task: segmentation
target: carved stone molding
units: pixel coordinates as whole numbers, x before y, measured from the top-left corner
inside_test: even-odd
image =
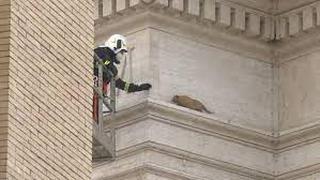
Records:
[[[277,144],[277,148],[276,146],[277,153],[280,153],[286,151],[309,144],[320,141],[320,123],[315,123],[317,124],[311,124],[304,127],[300,127],[300,128],[287,132],[281,133],[278,139]]]
[[[96,0],[96,9],[100,9],[100,11],[96,11],[96,19],[127,13],[124,10],[138,8],[144,6],[157,5],[161,6],[163,10],[174,10],[181,13],[197,17],[202,20],[212,21],[211,22],[243,32],[247,35],[253,37],[258,37],[268,41],[273,40],[279,40],[285,38],[296,36],[302,32],[305,32],[313,28],[320,26],[320,2],[314,0],[308,3],[298,3],[299,7],[285,11],[278,11],[281,12],[273,16],[271,12],[266,12],[251,6],[245,6],[249,3],[241,3],[233,1],[219,0],[206,0],[202,1],[198,0],[190,0],[186,1],[180,0],[175,0],[171,3],[167,0],[145,0],[141,1],[135,0],[130,0],[128,5],[125,0],[119,0],[115,1],[109,0],[103,0],[101,5]],[[283,4],[281,0],[280,6]],[[269,4],[265,2],[261,4]]]
[[[288,12],[301,7],[309,5],[315,2],[320,1],[318,0],[296,0],[292,1],[284,0],[273,0],[273,4],[274,11],[276,14],[280,14]]]
[[[269,132],[264,132],[254,129],[250,129],[246,127],[241,127],[226,123],[222,120],[213,116],[200,113],[181,107],[172,104],[150,99],[143,101],[137,104],[124,109],[119,110],[113,123],[119,128],[123,126],[145,120],[147,118],[191,129],[192,130],[204,133],[208,133],[219,138],[222,138],[226,140],[252,147],[262,150],[275,153],[279,153],[291,150],[298,147],[308,144],[318,142],[320,141],[320,126],[319,124],[303,127],[287,132],[281,133],[279,137],[271,136]],[[108,123],[106,125],[108,128]]]
[[[119,151],[117,157],[117,161],[113,162],[97,164],[94,169],[93,176],[95,180],[103,177],[97,175],[99,174],[104,175],[104,179],[113,179],[116,177],[123,177],[127,176],[131,168],[141,168],[146,165],[148,166],[157,164],[157,166],[153,166],[153,170],[161,173],[161,174],[171,178],[174,177],[190,179],[202,179],[204,178],[196,174],[192,173],[187,170],[183,171],[175,169],[175,167],[166,167],[161,164],[168,164],[168,162],[176,162],[174,166],[180,167],[182,166],[181,161],[184,165],[194,166],[197,171],[202,175],[210,176],[210,180],[214,174],[223,172],[223,174],[227,174],[233,176],[237,176],[238,178],[245,179],[249,178],[263,180],[270,180],[275,179],[273,175],[268,173],[262,172],[258,170],[249,168],[228,162],[226,162],[192,153],[179,149],[165,145],[150,141],[148,141]],[[138,157],[134,165],[128,169],[112,173],[111,176],[106,175],[102,173],[97,173],[104,171],[112,171],[113,166],[120,166],[125,162],[131,161],[129,159],[135,158]],[[162,170],[166,169],[166,171]],[[207,178],[203,179],[207,180]]]
[[[320,26],[320,4],[319,0],[307,5],[288,11],[288,12],[278,14],[275,19],[276,23],[276,38],[277,40],[285,38],[293,38],[300,35],[303,35],[303,32],[307,32],[311,30]]]
[[[148,8],[157,6],[161,7],[165,11],[175,11],[181,14],[183,14],[196,17],[202,21],[208,21],[217,25],[243,32],[246,36],[259,38],[267,40],[274,40],[274,21],[271,15],[253,8],[245,7],[231,1],[219,0],[206,0],[202,1],[198,0],[190,0],[186,1],[182,0],[173,0],[170,4],[168,0],[145,0],[143,1],[131,0],[127,4],[125,0],[119,0],[115,1],[109,0],[103,0],[101,5],[96,0],[96,9],[101,10],[96,12],[95,20],[96,19],[126,14],[126,10],[131,9],[141,8],[145,6]]]
[[[243,33],[231,29],[227,29],[222,26],[218,27],[208,21],[198,21],[191,16],[180,14],[175,11],[164,12],[157,6],[147,10],[145,9],[127,10],[128,16],[119,16],[111,17],[108,19],[103,18],[96,21],[96,43],[98,44],[104,42],[105,38],[114,33],[122,33],[128,35],[141,31],[154,29],[178,36],[209,46],[238,54],[242,56],[265,62],[271,64],[273,56],[272,50],[270,44],[255,38],[254,37],[250,38],[240,35]]]
[[[156,122],[168,125],[168,127],[178,127],[189,132],[194,132],[220,139],[224,141],[239,144],[248,148],[248,150],[255,148],[259,150],[262,154],[269,153],[274,154],[275,164],[272,165],[276,168],[274,173],[267,173],[252,169],[242,165],[225,162],[217,159],[205,157],[201,155],[184,150],[180,150],[166,145],[159,144],[156,142],[146,141],[141,144],[138,144],[117,150],[117,163],[123,158],[125,162],[127,157],[133,157],[139,154],[143,151],[153,151],[158,152],[175,157],[182,157],[188,161],[207,165],[211,167],[216,167],[230,173],[235,173],[241,176],[250,177],[256,177],[256,179],[276,179],[287,180],[294,179],[298,177],[305,177],[320,171],[320,164],[314,164],[310,166],[304,166],[297,169],[293,164],[291,168],[283,168],[279,173],[277,169],[278,163],[277,158],[283,156],[279,162],[283,163],[286,158],[292,159],[296,150],[303,151],[305,147],[311,147],[319,143],[320,139],[320,128],[319,124],[308,126],[298,129],[281,133],[279,137],[273,137],[257,130],[240,127],[225,123],[213,116],[204,114],[171,104],[155,100],[149,99],[127,107],[118,111],[113,121],[108,120],[106,124],[106,132],[108,132],[109,123],[113,125],[117,131],[136,124],[148,122]],[[105,164],[96,164],[95,169],[98,169]],[[112,163],[105,166],[112,169]],[[303,158],[300,152],[299,158]]]
[[[139,170],[146,171],[153,162],[150,158],[159,155],[166,158],[183,160],[184,164],[193,163],[198,164],[194,167],[204,166],[214,171],[216,168],[225,172],[238,175],[238,176],[260,180],[264,179],[267,180],[289,180],[306,177],[320,172],[320,165],[318,164],[313,165],[283,173],[270,174],[235,164],[210,158],[165,145],[150,141],[139,144],[123,149],[117,152],[117,161],[113,162],[108,162],[96,164],[94,166],[93,179],[105,178],[106,179],[113,179],[123,177],[131,176]],[[153,166],[152,170],[168,177],[172,177],[196,179],[201,177],[195,177],[195,175],[187,172],[181,173],[181,171],[176,171],[170,168],[160,166]],[[114,167],[120,166],[126,163],[126,167],[117,172],[111,172],[116,170]],[[136,161],[131,167],[127,165],[131,161]],[[110,172],[109,175],[102,172]],[[158,165],[158,161],[162,161],[158,158],[157,163]],[[136,160],[131,160],[137,157]],[[166,171],[161,170],[165,168]]]
[[[118,157],[120,158],[124,158],[127,156],[131,156],[134,154],[140,153],[142,151],[152,151],[170,156],[192,162],[194,162],[208,166],[212,168],[218,167],[224,171],[231,173],[232,173],[245,177],[260,179],[265,179],[265,180],[269,179],[273,179],[273,175],[256,170],[234,164],[228,162],[224,162],[219,160],[214,159],[199,155],[200,154],[195,154],[172,147],[161,144],[154,142],[147,142],[125,149],[118,152]]]
[[[169,16],[173,20],[179,20],[187,23],[197,25],[201,29],[209,28],[213,35],[218,31],[227,34],[222,38],[229,39],[228,35],[231,37],[240,37],[233,42],[243,42],[256,40],[255,44],[265,43],[265,50],[250,47],[244,48],[240,45],[236,46],[243,48],[239,51],[247,53],[252,57],[265,60],[270,62],[274,58],[274,54],[278,54],[277,58],[283,62],[287,59],[291,59],[314,50],[317,46],[319,39],[317,35],[320,30],[320,0],[295,3],[294,7],[286,11],[280,10],[273,12],[260,9],[265,2],[260,2],[260,8],[254,7],[255,5],[250,6],[249,1],[244,0],[240,1],[226,0],[176,0],[172,1],[164,0],[132,0],[128,1],[124,0],[104,0],[100,1],[96,0],[96,32],[101,31],[101,24],[107,24],[109,29],[115,28],[109,26],[117,26],[117,21],[124,23],[131,24],[126,20],[147,11]],[[280,1],[278,6],[284,7],[284,1]],[[223,41],[219,44],[226,44]],[[269,56],[262,53],[270,54]]]

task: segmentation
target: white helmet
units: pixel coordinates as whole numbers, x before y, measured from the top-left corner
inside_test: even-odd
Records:
[[[110,48],[110,49],[114,51],[115,54],[117,54],[122,51],[127,52],[127,45],[126,38],[123,36],[119,34],[115,34],[113,35],[105,42],[105,46]]]

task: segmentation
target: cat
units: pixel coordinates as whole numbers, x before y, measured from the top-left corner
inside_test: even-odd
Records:
[[[209,111],[200,101],[193,99],[185,95],[176,95],[172,98],[172,102],[173,102],[178,105],[181,106],[191,109],[201,112],[206,112],[210,114],[213,114],[213,112]]]

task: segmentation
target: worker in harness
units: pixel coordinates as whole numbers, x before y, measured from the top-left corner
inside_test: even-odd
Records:
[[[120,64],[120,60],[126,55],[127,51],[127,46],[126,39],[124,36],[117,34],[113,34],[105,43],[105,44],[94,49],[94,53],[102,60],[108,71],[103,71],[103,94],[106,94],[109,82],[110,82],[112,77],[115,77],[115,82],[116,88],[123,90],[129,93],[146,90],[149,90],[152,86],[148,83],[144,83],[139,85],[132,83],[126,82],[118,77],[118,72],[117,68],[114,64]],[[97,93],[94,93],[93,102],[93,118],[97,123],[98,119],[98,99],[99,97]],[[98,73],[98,69],[97,65],[99,61],[95,56],[94,61],[94,71],[95,81],[97,81]]]

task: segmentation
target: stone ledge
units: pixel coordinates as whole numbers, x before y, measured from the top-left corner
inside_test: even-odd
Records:
[[[280,153],[286,151],[303,146],[314,143],[320,141],[320,124],[318,123],[314,123],[316,124],[312,124],[289,131],[284,132],[280,134],[276,148],[277,152]]]
[[[126,169],[122,171],[117,174],[109,176],[97,177],[92,178],[92,180],[105,179],[111,179],[109,180],[118,179],[128,179],[136,177],[140,177],[144,174],[148,173],[157,175],[161,177],[167,178],[178,179],[188,180],[192,179],[203,180],[211,180],[211,179],[196,177],[198,176],[191,175],[175,170],[173,170],[159,166],[148,163],[147,163],[138,167],[134,167],[130,169]]]
[[[313,173],[312,173],[309,175],[302,177],[300,177],[294,180],[316,180],[320,179],[320,170],[319,172]]]
[[[129,173],[133,173],[139,169],[142,170],[142,169],[146,170],[147,167],[152,167],[152,172],[159,173],[169,178],[179,178],[209,180],[214,176],[225,175],[228,177],[237,177],[237,179],[244,179],[269,180],[274,179],[272,175],[268,174],[244,167],[229,163],[203,157],[199,155],[190,153],[170,147],[152,142],[147,142],[137,146],[131,147],[118,153],[117,160],[111,163],[103,163],[95,167],[96,172],[108,171],[111,174],[104,177],[106,179],[112,179],[127,176]],[[198,176],[196,176],[191,172],[189,168],[186,168],[182,171],[177,168],[183,167],[187,167],[189,166],[196,167]],[[120,170],[115,168],[115,167],[124,167]],[[128,161],[130,165],[126,163]]]
[[[249,146],[254,147],[258,149],[270,152],[274,152],[272,145],[276,143],[276,139],[267,132],[247,128],[233,125],[211,115],[206,114],[191,110],[168,103],[150,99],[146,101],[142,101],[139,103],[126,108],[120,110],[116,113],[114,121],[109,121],[105,123],[107,128],[109,123],[114,123],[115,128],[121,128],[121,127],[129,125],[138,121],[142,121],[148,118],[152,119],[152,120],[164,122],[164,123],[174,125],[184,128],[192,129],[192,130],[225,139],[242,144]]]
[[[250,178],[267,179],[271,179],[272,175],[253,169],[238,165],[227,162],[222,161],[197,154],[196,154],[189,152],[176,148],[165,145],[150,141],[149,141],[124,149],[120,150],[117,155],[118,158],[124,158],[127,156],[131,156],[134,154],[147,150],[163,154],[174,157],[179,159],[183,159],[187,161],[193,162],[205,165],[210,167],[217,168],[224,171],[242,176],[248,177]]]
[[[278,153],[294,149],[301,146],[319,141],[320,139],[320,128],[319,124],[300,128],[282,133],[279,137],[272,136],[269,132],[265,132],[254,129],[251,129],[230,124],[221,119],[212,115],[209,115],[177,106],[173,104],[150,99],[126,106],[116,113],[115,120],[111,122],[118,128],[149,118],[153,120],[159,121],[181,127],[188,128],[198,132],[205,133],[227,140],[269,152]],[[111,121],[106,122],[106,129],[108,125]]]
[[[264,179],[275,180],[289,180],[306,177],[320,172],[320,164],[316,164],[298,169],[297,169],[279,174],[269,174],[245,167],[230,163],[209,158],[164,145],[149,141],[149,142],[142,143],[119,151],[117,156],[117,160],[118,161],[98,164],[94,167],[95,171],[109,171],[112,175],[103,178],[111,179],[123,177],[142,171],[151,171],[155,173],[157,172],[169,178],[186,178],[207,180],[206,178],[200,177],[196,177],[185,171],[182,173],[173,167],[165,167],[166,165],[160,163],[168,163],[172,160],[178,160],[177,163],[183,163],[185,166],[192,165],[188,163],[198,164],[191,166],[197,167],[201,167],[205,169],[203,172],[210,172],[205,168],[210,168],[212,172],[217,170],[237,175],[240,177],[260,180]],[[119,166],[123,167],[123,163],[127,162],[129,158],[130,163],[136,161],[130,158],[138,157],[137,162],[130,165],[126,164],[124,169],[119,170],[116,172],[110,172],[115,169],[115,167]],[[153,167],[152,170],[147,167]],[[176,165],[183,167],[181,164]],[[198,174],[202,174],[199,170]]]
[[[317,164],[310,166],[299,169],[298,169],[288,172],[275,176],[278,178],[275,180],[295,180],[301,178],[302,178],[318,173],[320,173],[320,163],[318,164]]]
[[[316,164],[298,169],[296,169],[278,174],[269,174],[252,169],[242,166],[209,158],[172,147],[149,141],[120,150],[117,155],[117,161],[97,164],[94,167],[94,179],[103,178],[101,177],[109,179],[120,178],[128,176],[131,176],[140,170],[146,171],[146,166],[150,166],[154,167],[153,172],[159,172],[169,178],[177,177],[182,178],[189,178],[194,179],[195,177],[192,173],[178,171],[173,167],[164,167],[172,160],[178,160],[177,163],[183,162],[184,166],[188,166],[190,162],[195,167],[201,167],[207,169],[202,172],[209,172],[217,170],[237,175],[241,177],[259,180],[263,179],[278,180],[289,180],[306,177],[320,172],[320,164]],[[176,166],[183,167],[180,163]],[[110,174],[104,174],[107,170]],[[160,169],[165,169],[168,171],[163,171]],[[206,170],[210,167],[211,171]],[[161,165],[161,162],[166,164]],[[118,169],[117,167],[123,167]],[[203,177],[197,177],[201,179]]]
[[[114,123],[117,130],[121,129],[140,122],[149,120],[183,128],[196,132],[212,136],[234,143],[238,143],[249,148],[256,148],[275,155],[275,162],[274,166],[276,167],[281,164],[286,163],[286,158],[303,158],[302,155],[295,157],[296,147],[300,152],[309,145],[314,146],[313,144],[319,142],[319,125],[312,125],[290,131],[283,132],[278,138],[266,135],[253,130],[224,123],[213,116],[191,110],[171,104],[150,99],[139,102],[135,105],[131,104],[116,113],[116,119],[110,123]],[[188,151],[157,143],[149,140],[129,147],[117,150],[117,160],[129,157],[145,150],[150,150],[173,155],[178,158],[181,157],[217,168],[232,173],[235,171],[241,174],[249,174],[249,176],[259,176],[258,180],[264,178],[285,180],[293,179],[297,177],[305,177],[319,172],[320,168],[319,164],[308,162],[305,167],[303,163],[298,166],[294,165],[287,168],[283,168],[279,172],[276,168],[274,174],[270,174],[257,170],[253,171],[252,167],[248,168],[246,163],[241,165],[233,163],[228,163],[223,160],[219,160],[214,157],[209,157],[194,152]],[[280,164],[276,161],[281,155]],[[108,128],[108,123],[105,127]]]

